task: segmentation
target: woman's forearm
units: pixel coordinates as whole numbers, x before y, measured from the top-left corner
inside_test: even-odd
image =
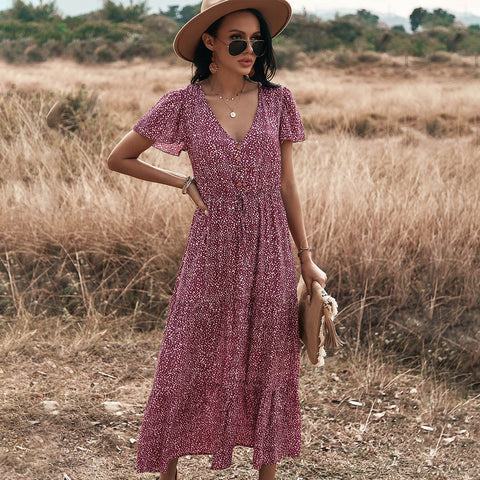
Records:
[[[108,160],[108,166],[111,170],[140,179],[182,188],[186,179],[186,175],[159,168],[149,164],[137,158],[112,158]]]
[[[291,183],[285,186],[282,186],[281,193],[286,213],[289,228],[298,250],[299,248],[310,246],[306,237],[306,233],[300,201],[297,188],[295,183]],[[304,250],[300,255],[300,262],[311,260],[311,250]]]

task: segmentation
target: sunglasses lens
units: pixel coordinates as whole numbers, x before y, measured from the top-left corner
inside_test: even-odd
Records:
[[[247,42],[243,40],[233,40],[229,45],[229,51],[230,55],[235,56],[236,56],[242,53],[247,47]]]
[[[229,53],[233,56],[237,56],[244,52],[247,47],[247,41],[243,40],[233,40],[229,45]],[[263,40],[257,40],[252,43],[252,48],[254,53],[257,57],[261,56],[265,53],[266,49],[266,42]]]
[[[252,47],[254,53],[257,57],[262,56],[265,52],[266,48],[266,44],[264,40],[260,40],[253,42]]]

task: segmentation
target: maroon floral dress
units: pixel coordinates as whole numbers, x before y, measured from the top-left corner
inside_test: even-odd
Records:
[[[194,211],[188,238],[171,299],[151,392],[148,398],[138,441],[137,472],[166,472],[168,463],[174,458],[190,454],[212,454],[211,470],[220,470],[231,466],[234,445],[253,447],[253,468],[276,463],[284,456],[299,457],[301,444],[301,415],[298,391],[300,359],[296,286],[296,267],[291,246],[286,213],[281,195],[281,141],[303,142],[305,134],[297,106],[290,90],[286,87],[268,88],[258,83],[258,108],[250,130],[240,143],[232,139],[221,126],[208,103],[201,84],[196,83],[168,92],[134,125],[133,130],[154,141],[154,147],[174,155],[187,150],[201,197],[210,211],[207,217],[198,206]]]

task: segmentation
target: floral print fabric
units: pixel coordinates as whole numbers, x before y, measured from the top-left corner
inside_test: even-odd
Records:
[[[299,456],[301,443],[301,416],[298,392],[300,357],[296,287],[296,271],[285,210],[281,195],[281,143],[286,140],[298,143],[306,138],[297,106],[290,90],[286,87],[270,88],[258,84],[258,108],[250,129],[241,143],[231,138],[214,115],[200,84],[196,83],[168,92],[134,125],[133,130],[154,141],[153,147],[174,155],[187,150],[198,188],[210,214],[206,216],[198,206],[194,212],[186,245],[171,299],[151,391],[147,401],[138,443],[136,472],[166,472],[168,464],[173,458],[190,454],[212,454],[211,470],[230,467],[234,445],[253,447],[253,467],[276,463],[284,456]]]

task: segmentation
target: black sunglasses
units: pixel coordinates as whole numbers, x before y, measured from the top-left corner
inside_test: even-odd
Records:
[[[248,44],[246,40],[233,40],[228,44],[220,40],[223,43],[228,46],[229,54],[232,56],[237,56],[244,52]],[[254,53],[257,57],[264,56],[266,49],[266,44],[265,40],[256,40],[251,43],[252,49]]]

